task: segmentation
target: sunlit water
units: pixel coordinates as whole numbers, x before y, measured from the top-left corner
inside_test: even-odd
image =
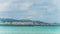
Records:
[[[0,34],[60,34],[60,26],[0,26]]]

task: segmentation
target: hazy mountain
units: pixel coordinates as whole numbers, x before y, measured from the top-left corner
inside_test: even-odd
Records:
[[[42,23],[44,22],[38,21],[30,20],[26,19],[18,20],[14,19],[4,18],[0,18],[0,22],[33,22]]]
[[[3,23],[7,22],[7,23],[11,22],[10,23],[16,22],[17,23],[21,23],[19,24],[24,23],[25,24],[29,23],[32,24],[32,22],[34,26],[34,24],[37,25],[60,25],[60,24],[56,23],[48,23],[40,21],[37,21],[25,19],[19,20],[7,18],[0,18],[0,22]],[[30,24],[28,24],[28,25],[29,25]]]

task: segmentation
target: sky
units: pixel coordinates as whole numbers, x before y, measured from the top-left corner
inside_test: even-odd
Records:
[[[18,20],[23,19],[37,20],[50,23],[60,23],[60,0],[0,0],[0,18],[7,18],[20,19]]]

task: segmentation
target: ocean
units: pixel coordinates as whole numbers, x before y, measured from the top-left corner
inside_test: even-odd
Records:
[[[60,26],[0,26],[0,34],[60,34]]]

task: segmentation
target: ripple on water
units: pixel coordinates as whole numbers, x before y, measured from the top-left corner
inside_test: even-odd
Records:
[[[54,34],[59,33],[60,29],[60,27],[58,26],[32,26],[34,27],[30,26],[31,27],[27,26],[0,26],[0,33],[3,34]]]

